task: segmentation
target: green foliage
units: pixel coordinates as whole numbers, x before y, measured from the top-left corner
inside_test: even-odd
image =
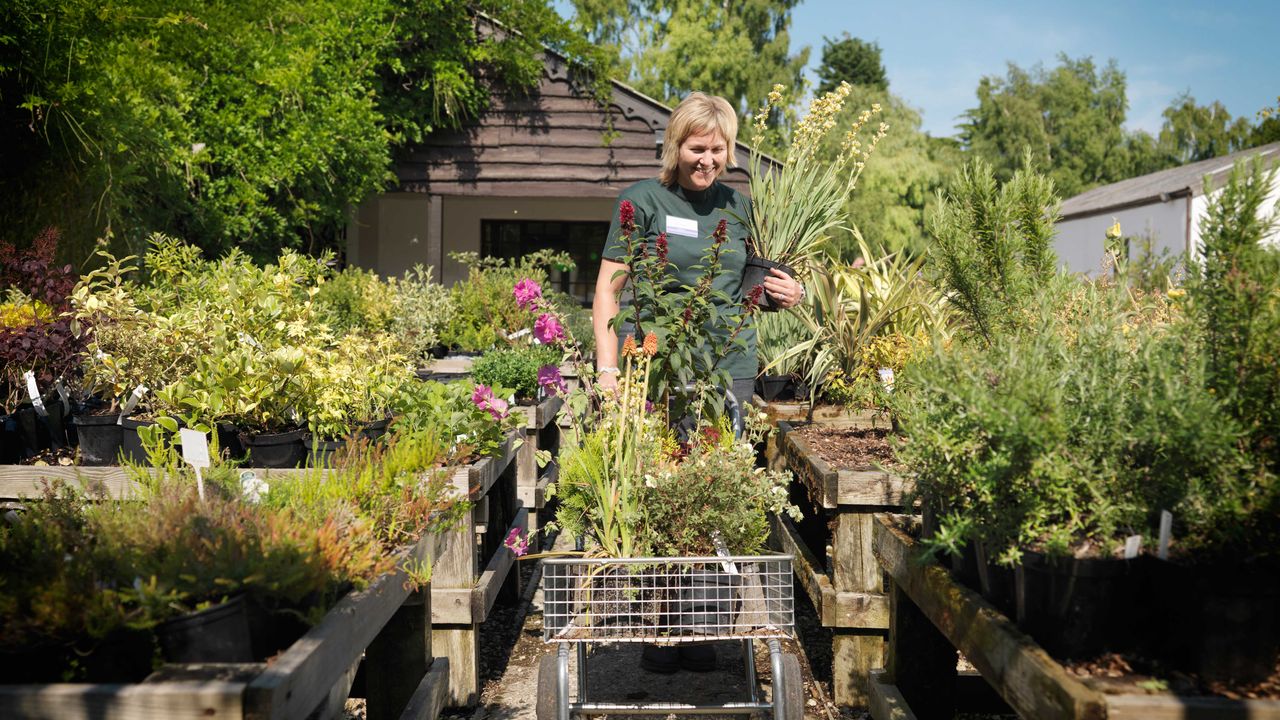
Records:
[[[539,393],[537,378],[538,370],[547,365],[559,365],[562,352],[550,346],[533,345],[491,350],[476,360],[471,367],[471,374],[474,381],[485,385],[511,388],[518,399],[536,399]]]
[[[839,39],[824,37],[821,63],[817,71],[819,83],[816,93],[824,94],[837,88],[844,81],[853,86],[871,86],[885,92],[888,87],[888,81],[881,57],[881,48],[877,43],[851,37],[846,31]]]
[[[1206,106],[1197,105],[1194,97],[1185,92],[1172,101],[1169,107],[1163,111],[1164,122],[1158,138],[1159,166],[1172,167],[1228,154],[1251,146],[1251,124],[1243,117],[1233,119],[1229,111],[1218,100]]]
[[[965,167],[952,190],[941,198],[929,225],[935,241],[932,250],[934,271],[966,329],[989,344],[1001,332],[1026,321],[1023,310],[1054,273],[1055,259],[1051,246],[1058,205],[1054,182],[1026,167],[1013,175],[1009,182],[1000,187],[990,166],[979,160]]]
[[[348,334],[323,351],[323,359],[317,357],[305,365],[304,388],[297,402],[297,410],[307,421],[309,429],[316,437],[328,440],[344,438],[359,429],[360,425],[387,420],[405,385],[415,382],[410,365],[400,352],[395,339],[387,334],[370,335]]]
[[[510,261],[499,258],[481,258],[475,253],[455,253],[450,256],[468,266],[468,277],[451,288],[450,293],[457,311],[441,332],[441,343],[470,352],[485,351],[511,342],[510,335],[520,329],[532,327],[535,315],[531,311],[519,309],[513,294],[513,288],[520,279],[529,278],[541,285],[546,284],[548,268],[571,269],[574,261],[566,254],[544,250]]]
[[[522,422],[522,416],[503,413],[501,420],[478,406],[473,397],[476,387],[470,381],[444,383],[429,381],[412,383],[404,387],[397,397],[395,411],[398,416],[394,426],[397,432],[415,434],[423,433],[435,438],[435,442],[446,450],[446,456],[465,462],[496,455],[509,432]],[[511,396],[511,390],[498,387],[493,389],[494,395],[502,400]]]
[[[1280,340],[1280,255],[1274,247],[1263,245],[1262,240],[1275,232],[1280,216],[1276,209],[1264,207],[1269,190],[1276,184],[1277,169],[1266,169],[1261,159],[1248,164],[1237,163],[1221,192],[1209,202],[1201,227],[1200,263],[1194,265],[1188,283],[1189,297],[1209,359],[1209,382],[1247,433],[1251,449],[1271,473],[1280,473]],[[1206,196],[1212,192],[1206,181]]]
[[[441,343],[441,332],[451,321],[456,311],[454,300],[448,289],[431,279],[431,269],[416,265],[402,276],[395,285],[394,316],[392,322],[392,332],[402,340],[405,352],[412,362],[420,366],[427,364],[433,347]]]
[[[808,59],[808,47],[791,56],[789,35],[790,13],[799,0],[750,0],[734,3],[722,3],[709,0],[574,0],[575,15],[573,23],[592,42],[606,47],[616,58],[613,73],[647,95],[672,105],[694,90],[725,97],[738,111],[745,112],[778,83],[799,89],[803,87],[802,70]]]
[[[391,330],[395,321],[397,293],[394,285],[382,281],[377,272],[354,267],[348,267],[327,278],[313,298],[317,318],[326,324],[336,335],[343,335],[352,331],[367,332],[385,332]]]

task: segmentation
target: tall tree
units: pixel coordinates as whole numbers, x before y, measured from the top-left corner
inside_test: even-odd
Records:
[[[1090,58],[1075,60],[1061,54],[1058,67],[1048,71],[1039,66],[1027,71],[1011,63],[1005,77],[983,76],[977,89],[978,107],[968,110],[959,135],[966,148],[991,164],[998,179],[1006,182],[1021,166],[1024,153],[1029,150],[1037,167],[1044,168],[1063,197],[1069,197],[1088,188],[1128,177],[1134,167],[1123,125],[1127,108],[1125,77],[1113,61],[1099,69]]]
[[[1179,165],[1220,156],[1251,146],[1251,124],[1243,117],[1233,119],[1230,112],[1218,101],[1204,106],[1197,105],[1194,97],[1187,93],[1182,93],[1162,112],[1165,119],[1159,137],[1159,148],[1169,166]]]
[[[883,91],[888,89],[888,81],[881,57],[882,50],[877,43],[865,41],[852,37],[846,31],[839,40],[824,37],[824,46],[822,52],[822,61],[817,71],[819,82],[817,93],[821,94],[834,90],[843,81],[855,86],[863,85],[872,86]]]
[[[803,84],[802,70],[808,59],[808,47],[790,55],[790,13],[800,0],[574,0],[574,24],[591,40],[617,52],[616,73],[640,91],[673,105],[691,91],[697,90],[725,97],[745,116],[777,82],[796,89]]]

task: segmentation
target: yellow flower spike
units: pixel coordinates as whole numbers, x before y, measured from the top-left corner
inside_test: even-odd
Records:
[[[1122,234],[1121,225],[1117,219],[1106,231],[1105,235],[1107,239],[1114,240],[1120,238]]]

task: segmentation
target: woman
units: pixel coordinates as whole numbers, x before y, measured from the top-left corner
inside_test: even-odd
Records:
[[[717,179],[734,162],[738,121],[732,107],[724,98],[693,92],[673,112],[664,134],[662,168],[658,178],[641,181],[623,191],[618,199],[632,202],[640,238],[651,244],[665,231],[668,238],[670,271],[680,285],[693,286],[701,273],[689,268],[698,263],[710,243],[713,230],[722,218],[728,222],[729,239],[723,260],[724,272],[714,283],[739,304],[743,298],[742,277],[745,265],[748,228],[736,217],[749,218],[751,200]],[[619,340],[609,322],[619,311],[618,299],[626,280],[625,247],[620,235],[619,213],[615,209],[598,276],[592,312],[600,386],[607,390],[617,386]],[[733,378],[731,390],[740,403],[749,401],[757,370],[755,331],[753,326],[740,333],[746,347],[725,357],[721,365]],[[775,268],[763,287],[780,307],[790,308],[802,300],[804,289],[797,281]]]
[[[702,272],[690,269],[700,261],[721,218],[727,220],[729,252],[722,254],[724,272],[713,281],[736,304],[743,300],[742,280],[747,252],[747,227],[735,218],[749,218],[750,200],[717,179],[735,159],[737,117],[727,100],[694,91],[673,112],[665,132],[660,177],[642,181],[624,190],[618,199],[631,201],[639,237],[652,246],[660,233],[667,233],[669,271],[681,286],[694,286]],[[619,340],[609,321],[619,312],[618,298],[626,282],[626,252],[620,229],[619,212],[615,209],[597,281],[592,312],[599,386],[609,391],[617,388]],[[712,645],[705,643],[683,643],[677,647],[646,645],[642,651],[641,668],[667,674],[682,668],[695,671],[709,671],[716,667],[716,654]],[[740,402],[749,401],[757,372],[755,329],[749,326],[740,334],[746,346],[724,358],[721,366],[730,372],[734,397]],[[792,307],[803,299],[803,286],[779,270],[773,270],[763,287],[783,309]]]

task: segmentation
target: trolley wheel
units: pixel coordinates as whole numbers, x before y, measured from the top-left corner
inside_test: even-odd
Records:
[[[557,693],[557,656],[552,654],[542,656],[539,661],[538,672],[536,706],[535,711],[537,720],[558,720]]]
[[[781,678],[775,678],[773,682],[773,703],[781,703],[783,711],[782,717],[788,720],[804,720],[805,702],[803,680],[798,658],[792,653],[782,653],[781,660]],[[779,689],[779,679],[782,685]]]

